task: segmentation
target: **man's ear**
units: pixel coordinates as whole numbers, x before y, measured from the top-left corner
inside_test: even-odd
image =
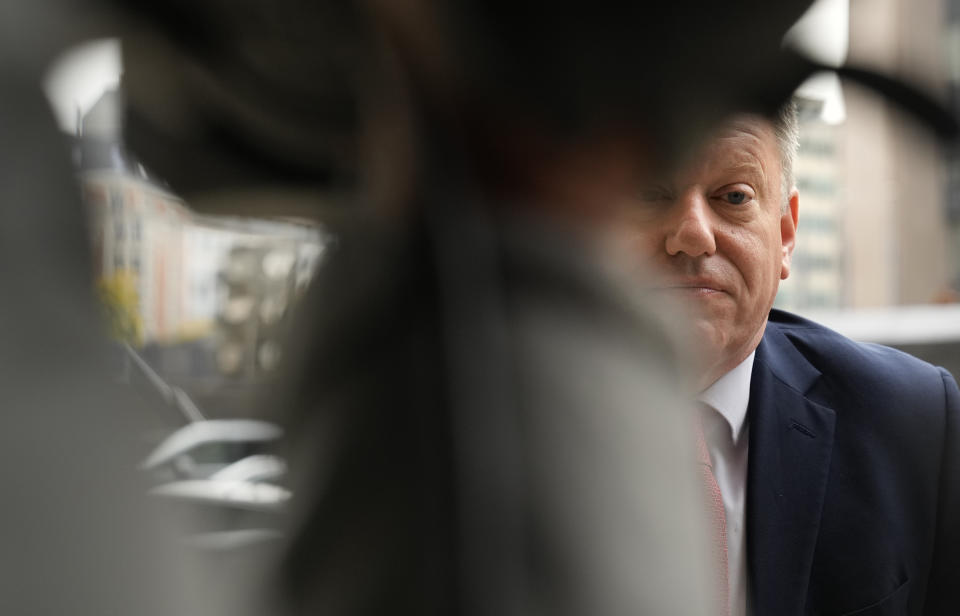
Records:
[[[795,247],[798,224],[799,194],[797,187],[793,187],[789,194],[787,211],[782,213],[780,218],[781,246],[782,256],[780,277],[783,281],[788,278],[790,271],[792,253]]]

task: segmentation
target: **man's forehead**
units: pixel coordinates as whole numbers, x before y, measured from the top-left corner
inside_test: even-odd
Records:
[[[727,120],[710,138],[706,140],[692,160],[694,168],[735,168],[757,166],[766,171],[771,165],[779,160],[776,137],[772,124],[762,117],[749,115],[740,115]]]
[[[764,118],[752,115],[739,115],[731,118],[722,124],[718,129],[705,143],[701,151],[708,151],[719,148],[731,147],[739,149],[748,150],[756,155],[768,154],[771,150],[776,148],[776,136],[772,123]]]
[[[695,151],[691,151],[687,159],[671,170],[662,170],[650,178],[652,182],[660,181],[681,182],[690,181],[691,176],[700,176],[706,173],[753,169],[765,177],[774,171],[774,167],[779,168],[779,148],[775,130],[771,121],[761,116],[749,114],[740,114],[728,118],[707,137]]]

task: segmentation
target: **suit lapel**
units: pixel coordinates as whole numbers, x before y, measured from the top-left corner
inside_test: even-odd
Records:
[[[756,355],[752,376],[748,415],[750,423],[747,504],[747,550],[753,614],[803,614],[814,551],[817,538],[833,443],[835,414],[833,410],[809,400],[804,395],[820,379],[820,374],[800,353],[775,323],[769,323]]]

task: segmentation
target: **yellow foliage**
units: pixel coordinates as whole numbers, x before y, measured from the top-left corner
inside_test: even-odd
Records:
[[[107,324],[111,337],[128,343],[134,346],[140,346],[142,342],[143,323],[139,308],[139,295],[137,289],[137,276],[129,270],[117,270],[113,275],[102,278],[97,282],[97,292],[106,314]]]

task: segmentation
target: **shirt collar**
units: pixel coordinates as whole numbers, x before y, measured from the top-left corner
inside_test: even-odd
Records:
[[[755,350],[738,365],[720,378],[698,396],[698,400],[710,406],[719,412],[730,426],[732,442],[736,445],[741,434],[745,423],[749,398],[752,371],[755,355]]]

